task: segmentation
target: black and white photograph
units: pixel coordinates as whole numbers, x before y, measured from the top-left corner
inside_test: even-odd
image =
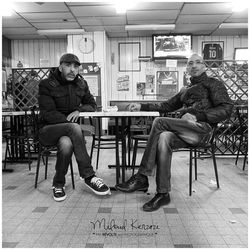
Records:
[[[249,248],[248,237],[248,59],[248,4],[242,1],[126,1],[50,0],[41,2],[16,0],[12,1],[1,1],[2,51],[2,122],[1,243],[3,249],[34,249],[101,248],[114,249],[163,248],[231,249]]]

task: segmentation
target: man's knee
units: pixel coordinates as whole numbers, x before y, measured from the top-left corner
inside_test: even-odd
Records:
[[[173,133],[168,131],[165,131],[161,133],[159,137],[158,145],[161,149],[161,147],[171,146],[173,137],[174,135]]]
[[[59,139],[58,144],[58,150],[63,153],[66,154],[70,154],[68,155],[72,154],[73,150],[73,147],[71,139],[67,136],[63,136]]]

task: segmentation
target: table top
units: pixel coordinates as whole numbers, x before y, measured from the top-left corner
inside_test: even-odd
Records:
[[[107,112],[101,111],[103,112],[80,112],[80,117],[90,117],[88,116],[95,117],[147,117],[152,116],[150,117],[155,117],[159,116],[159,112],[151,111],[141,111],[137,112],[123,111],[119,111]]]
[[[21,116],[25,115],[25,111],[2,111],[2,116]],[[26,114],[31,114],[31,111],[26,111]]]
[[[90,117],[88,116],[97,117],[147,117],[152,116],[150,117],[155,117],[159,116],[159,112],[151,111],[141,111],[137,112],[123,111],[119,111],[103,112],[105,111],[100,112],[96,111],[98,112],[80,112],[80,117]],[[25,115],[25,111],[2,111],[2,116],[20,116]],[[31,114],[31,111],[26,111],[26,114]]]

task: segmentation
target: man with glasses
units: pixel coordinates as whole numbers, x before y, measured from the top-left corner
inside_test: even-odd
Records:
[[[153,175],[156,167],[156,186],[157,192],[153,199],[143,205],[143,210],[151,212],[170,202],[170,197],[169,193],[171,189],[170,179],[171,177],[171,162],[173,149],[184,147],[188,145],[196,146],[206,144],[210,139],[213,127],[219,122],[224,120],[229,117],[232,111],[233,104],[229,97],[226,89],[223,83],[216,79],[207,76],[204,62],[201,56],[197,54],[193,54],[188,60],[187,66],[187,70],[191,78],[191,84],[181,89],[176,95],[160,104],[143,104],[133,103],[129,105],[129,111],[158,111],[164,113],[179,110],[180,118],[159,117],[154,120],[147,144],[138,172],[127,181],[116,186],[117,189],[124,192],[146,191],[149,185],[147,176]]]
[[[74,153],[78,167],[80,178],[84,179],[85,185],[98,195],[105,195],[110,193],[109,187],[105,185],[102,179],[96,176],[90,161],[90,158],[87,152],[85,142],[81,128],[77,122],[80,112],[96,111],[96,103],[94,98],[90,92],[87,82],[79,74],[80,61],[76,55],[68,53],[63,55],[60,59],[60,63],[59,67],[51,71],[48,78],[40,82],[39,87],[39,95],[38,99],[40,111],[40,123],[41,127],[39,137],[42,143],[47,146],[57,145],[57,159],[55,167],[56,172],[53,181],[53,196],[55,201],[62,201],[66,199],[65,188],[65,178],[72,155]]]

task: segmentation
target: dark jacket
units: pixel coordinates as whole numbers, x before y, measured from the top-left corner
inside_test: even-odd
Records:
[[[38,98],[40,113],[40,125],[63,123],[68,122],[66,118],[72,112],[77,110],[81,112],[88,111],[95,111],[97,106],[94,98],[91,94],[88,86],[86,81],[79,75],[72,81],[66,81],[61,78],[61,74],[57,67],[57,70],[51,71],[48,78],[41,81],[39,85],[39,94]]]
[[[228,95],[226,88],[223,83],[216,79],[211,77],[208,77],[205,72],[199,76],[191,78],[191,82],[190,86],[185,87],[180,90],[176,95],[166,101],[159,104],[142,104],[141,109],[143,111],[158,111],[162,113],[172,112],[173,111],[180,110],[180,117],[186,113],[189,113],[195,115],[198,121],[206,122],[212,125],[222,121],[230,117],[232,111],[233,105],[231,100]]]

